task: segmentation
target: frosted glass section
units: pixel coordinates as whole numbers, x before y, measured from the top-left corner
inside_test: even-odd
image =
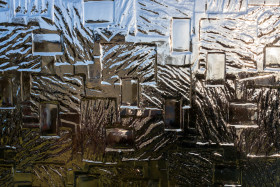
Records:
[[[265,54],[265,67],[279,67],[280,65],[280,60],[279,56],[280,52],[280,47],[266,47]]]
[[[207,81],[219,81],[220,79],[222,82],[225,76],[225,54],[221,53],[209,53],[207,59],[207,75],[206,77]]]
[[[100,23],[113,22],[114,20],[114,1],[90,1],[84,3],[84,18],[86,23]]]
[[[189,51],[190,49],[190,19],[173,19],[172,39],[172,43],[173,51]]]

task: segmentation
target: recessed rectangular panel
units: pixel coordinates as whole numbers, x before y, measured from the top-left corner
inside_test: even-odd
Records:
[[[138,80],[134,79],[122,79],[122,96],[121,94],[122,99],[122,103],[123,105],[136,106],[138,105]]]
[[[181,104],[180,100],[172,99],[166,99],[165,102],[164,118],[165,124],[165,129],[181,129]]]
[[[106,23],[106,22],[110,23],[114,21],[114,1],[87,1],[89,2],[84,2],[84,19],[86,23]]]
[[[59,34],[33,34],[33,53],[49,53],[62,52],[61,37]]]
[[[189,51],[190,49],[190,19],[175,19],[174,17],[172,27],[172,45],[173,51]]]
[[[265,50],[265,67],[278,68],[280,67],[280,47],[266,47]]]
[[[207,84],[221,84],[224,82],[225,74],[225,54],[223,53],[209,53],[207,57],[207,72],[206,76]]]
[[[251,103],[230,103],[229,110],[229,124],[232,125],[256,125],[257,123],[257,104]]]
[[[11,79],[6,77],[2,77],[2,79],[0,76],[0,107],[9,107],[13,106],[13,99],[12,88],[12,84]]]
[[[106,129],[106,137],[107,147],[118,148],[127,148],[133,146],[134,142],[134,137],[133,132],[132,130],[128,130],[119,128],[112,128],[110,129]]]
[[[58,126],[58,105],[54,104],[41,104],[40,109],[40,123],[41,131],[43,135],[55,135],[57,134]]]

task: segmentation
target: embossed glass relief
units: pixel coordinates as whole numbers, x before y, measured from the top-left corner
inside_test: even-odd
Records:
[[[280,45],[279,24],[280,0],[0,0],[0,186],[262,186],[279,186],[279,90]]]

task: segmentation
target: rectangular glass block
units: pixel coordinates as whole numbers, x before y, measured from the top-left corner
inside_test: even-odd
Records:
[[[207,84],[223,84],[225,77],[225,54],[223,53],[208,53],[207,60],[207,72],[206,76]]]
[[[127,148],[133,146],[134,142],[134,135],[132,130],[128,130],[119,128],[113,128],[109,129],[106,129],[106,137],[107,147],[116,148]]]
[[[45,104],[41,104],[40,109],[40,124],[42,135],[57,135],[58,127],[58,105],[56,104],[47,104],[43,103]]]
[[[280,66],[280,57],[279,59],[280,51],[280,47],[266,47],[265,50],[265,68],[268,67],[275,68],[279,68]]]
[[[136,106],[138,105],[138,80],[134,79],[122,79],[122,92],[121,90],[122,96],[121,94],[122,99],[122,103],[123,105]]]
[[[172,25],[172,45],[173,51],[190,51],[190,19],[175,19],[174,17]]]
[[[257,104],[251,103],[230,103],[229,110],[229,124],[232,125],[256,125],[257,123],[257,117],[258,119],[257,113],[258,107],[257,109]]]
[[[13,100],[12,87],[12,83],[10,78],[4,77],[0,77],[0,107],[9,107],[13,106]]]
[[[62,52],[61,36],[58,34],[33,34],[33,53],[49,53]]]
[[[104,23],[108,22],[112,23],[114,20],[114,1],[86,1],[88,2],[84,2],[84,19],[86,23]]]
[[[165,102],[165,108],[164,113],[165,111],[164,117],[165,125],[165,129],[182,129],[181,124],[181,104],[180,100],[172,99],[166,99]]]

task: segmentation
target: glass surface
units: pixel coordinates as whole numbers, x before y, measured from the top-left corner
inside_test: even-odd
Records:
[[[279,57],[280,49],[279,26],[280,0],[0,0],[0,186],[175,186],[280,186],[279,177],[280,138],[279,101],[280,94]]]
[[[40,123],[41,131],[43,135],[56,135],[58,126],[58,109],[57,105],[53,104],[43,104],[41,105],[40,116]]]
[[[178,101],[175,99],[167,99],[165,102],[165,128],[168,129],[180,129],[181,127],[181,114],[180,107],[181,109],[180,101]]]

